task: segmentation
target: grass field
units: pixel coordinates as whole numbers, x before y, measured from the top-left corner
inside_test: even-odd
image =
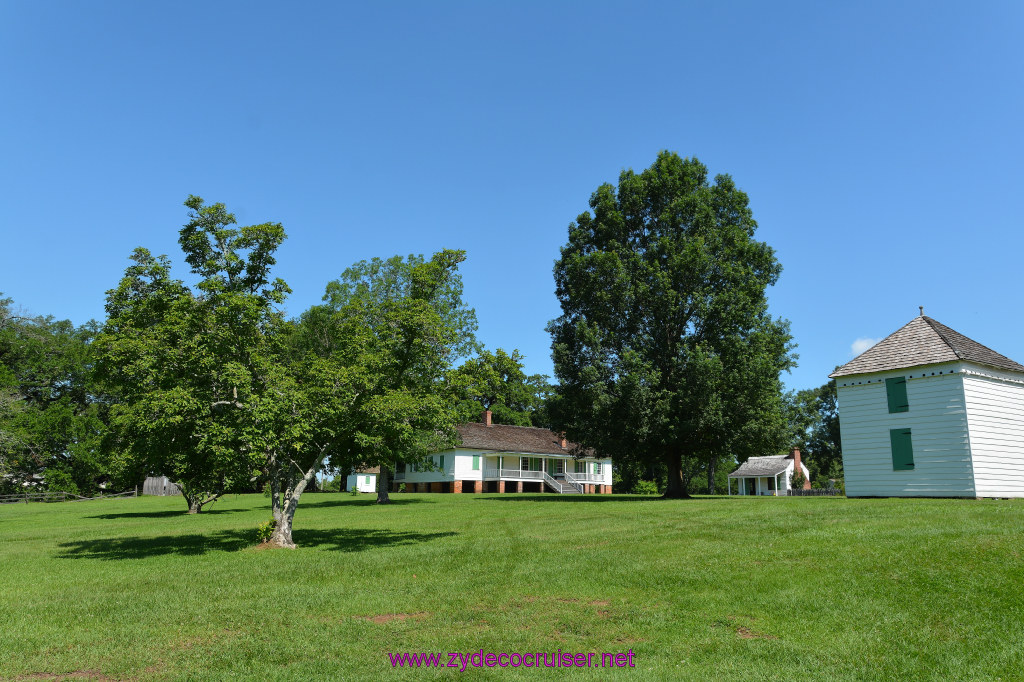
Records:
[[[376,507],[369,496],[305,495],[296,516],[296,551],[256,549],[254,527],[269,516],[269,500],[261,496],[226,497],[200,516],[186,516],[180,497],[0,506],[0,677],[7,679],[463,679],[795,679],[1021,679],[1024,669],[1024,501],[852,500],[826,498],[706,498],[684,501],[614,496],[395,495],[396,505]],[[634,652],[635,668],[542,668],[393,669],[387,652],[475,652]]]

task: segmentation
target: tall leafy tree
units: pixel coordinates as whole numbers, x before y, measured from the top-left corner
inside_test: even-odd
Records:
[[[555,267],[556,290],[563,314],[549,324],[558,386],[550,407],[552,422],[573,440],[623,462],[663,463],[668,471],[666,497],[687,497],[702,472],[713,483],[717,468],[725,461],[780,450],[787,436],[779,374],[793,364],[788,322],[770,317],[764,290],[777,281],[781,268],[770,246],[754,238],[756,227],[746,196],[726,174],[709,181],[707,168],[697,160],[662,151],[653,165],[641,173],[623,171],[616,187],[605,183],[591,197],[590,208],[569,225],[569,238]]]
[[[785,396],[792,444],[802,449],[814,485],[828,485],[828,478],[842,478],[842,462],[840,432],[835,379],[819,387],[789,393]]]
[[[544,418],[542,413],[545,398],[551,390],[545,375],[526,375],[523,369],[523,357],[517,349],[510,354],[499,347],[494,353],[482,348],[478,356],[468,359],[452,376],[452,382],[461,395],[459,406],[459,420],[463,422],[478,420],[483,410],[491,410],[494,423],[524,426],[540,426]]]
[[[265,394],[272,376],[283,317],[277,307],[290,289],[281,279],[269,279],[276,249],[286,236],[279,222],[234,228],[235,218],[221,203],[206,205],[200,197],[190,196],[185,204],[189,209],[189,222],[180,230],[179,239],[187,263],[200,280],[194,291],[170,275],[170,261],[139,248],[118,287],[107,294],[108,319],[96,344],[99,352],[98,374],[117,398],[111,410],[111,420],[120,446],[147,472],[166,474],[179,484],[192,514],[220,496],[229,486],[249,478],[265,453],[255,451],[241,439],[252,413],[245,408],[254,395]]]
[[[107,463],[101,445],[106,428],[104,405],[91,381],[93,355],[91,343],[96,331],[94,322],[77,328],[68,321],[58,321],[51,317],[14,314],[11,299],[0,299],[0,475],[0,486],[14,487],[41,479],[49,489],[88,493],[107,480]]]
[[[326,307],[339,321],[334,330],[350,322],[367,331],[365,362],[371,382],[361,394],[354,408],[356,423],[349,462],[339,468],[378,466],[378,503],[387,503],[392,468],[398,464],[423,462],[429,453],[455,445],[456,397],[444,380],[458,357],[475,350],[476,313],[462,301],[462,283],[457,266],[466,258],[463,251],[443,250],[428,260],[421,256],[362,261],[347,269],[339,279],[328,284],[325,296]],[[321,324],[321,335],[327,339],[331,329]]]

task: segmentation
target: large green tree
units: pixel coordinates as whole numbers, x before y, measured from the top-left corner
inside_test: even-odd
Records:
[[[523,357],[519,351],[514,349],[510,354],[499,347],[494,353],[482,348],[477,356],[467,360],[452,375],[451,379],[456,391],[460,394],[459,411],[459,421],[465,422],[478,420],[483,410],[491,410],[494,423],[524,426],[544,426],[544,414],[545,400],[552,390],[545,375],[525,375]]]
[[[96,344],[99,355],[98,374],[116,397],[110,419],[119,445],[144,472],[165,474],[180,485],[191,513],[197,513],[229,488],[253,476],[265,453],[253,450],[243,439],[253,415],[247,407],[253,396],[267,393],[279,351],[282,316],[277,308],[289,290],[283,280],[269,278],[275,251],[286,236],[279,222],[234,228],[235,218],[221,203],[206,205],[200,197],[188,197],[189,221],[179,232],[179,242],[193,273],[200,279],[194,290],[171,277],[169,260],[139,247],[118,287],[107,294],[107,321]]]
[[[93,356],[91,342],[97,332],[95,322],[77,328],[67,320],[59,321],[51,317],[14,313],[11,299],[0,299],[0,487],[15,488],[27,483],[42,481],[49,489],[85,493],[92,492],[105,482],[122,483],[111,479],[102,444],[106,430],[104,402],[91,380]]]
[[[800,448],[805,455],[804,459],[810,472],[813,483],[819,486],[827,486],[830,479],[839,479],[843,477],[840,432],[835,379],[819,387],[786,393],[786,406],[792,445]]]
[[[427,454],[455,445],[456,394],[445,380],[457,358],[475,349],[476,313],[462,301],[462,283],[457,266],[466,258],[463,251],[443,250],[426,259],[420,255],[358,262],[327,286],[325,310],[310,316],[321,318],[318,335],[325,339],[350,323],[366,333],[364,362],[370,380],[354,405],[351,456],[339,469],[379,466],[377,503],[388,504],[391,473],[396,464],[424,463]],[[336,320],[333,325],[325,324],[329,314]]]
[[[623,462],[664,463],[668,471],[666,497],[686,497],[702,472],[713,483],[717,467],[727,462],[779,450],[787,437],[779,374],[793,364],[788,322],[770,317],[765,292],[782,271],[771,247],[754,238],[756,227],[746,196],[726,174],[709,180],[707,168],[697,160],[662,151],[652,166],[641,173],[622,171],[617,187],[605,183],[592,194],[590,208],[569,225],[569,238],[555,267],[556,290],[563,314],[550,323],[557,387],[550,408],[552,422],[573,440]]]

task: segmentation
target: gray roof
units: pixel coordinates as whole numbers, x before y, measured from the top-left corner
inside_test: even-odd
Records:
[[[751,477],[774,476],[785,471],[792,460],[790,456],[771,456],[751,457],[733,472],[729,474],[729,478],[741,477]]]
[[[974,362],[996,368],[1024,373],[1024,366],[926,316],[920,315],[828,376],[835,377],[886,371],[959,360]]]

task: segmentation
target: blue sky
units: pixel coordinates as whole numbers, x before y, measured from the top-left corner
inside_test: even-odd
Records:
[[[467,301],[477,309],[481,340],[489,347],[520,348],[531,372],[552,373],[545,323],[559,314],[551,272],[569,222],[584,209],[593,190],[626,168],[644,169],[662,148],[701,159],[715,173],[729,173],[749,195],[761,238],[775,248],[785,271],[770,293],[773,314],[791,319],[800,365],[784,379],[791,389],[820,385],[834,366],[851,359],[855,342],[884,337],[925,308],[925,313],[1018,361],[1024,361],[1024,316],[1020,315],[1021,194],[1024,178],[1024,3],[1014,2],[949,3],[569,2],[194,3],[32,2],[4,0],[0,13],[0,289],[28,311],[82,322],[103,316],[104,293],[118,281],[134,246],[170,255],[183,276],[186,271],[176,242],[188,193],[226,203],[243,224],[280,220],[290,237],[279,252],[277,273],[295,289],[287,308],[295,314],[320,300],[326,283],[357,259],[459,248],[469,251],[463,270]]]

